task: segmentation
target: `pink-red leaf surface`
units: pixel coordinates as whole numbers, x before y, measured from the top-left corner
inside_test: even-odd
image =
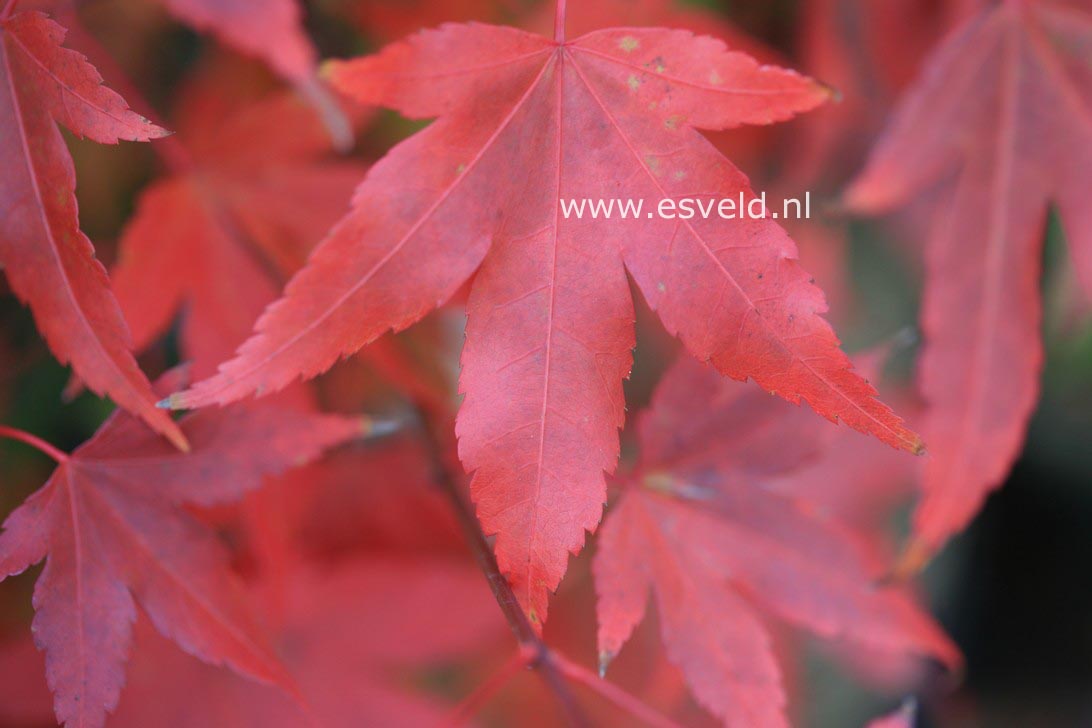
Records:
[[[822,456],[827,439],[822,426],[804,412],[718,376],[715,371],[684,358],[664,377],[649,411],[639,420],[641,460],[622,497],[606,517],[593,566],[598,597],[599,649],[604,665],[615,656],[644,617],[650,592],[655,594],[664,645],[669,658],[681,668],[697,700],[729,726],[787,726],[781,675],[761,613],[769,612],[826,638],[848,640],[879,652],[935,657],[949,664],[959,661],[957,650],[933,621],[901,592],[874,586],[879,572],[854,534],[805,510],[764,487],[772,480]]]
[[[909,91],[863,173],[848,192],[849,202],[861,211],[876,212],[893,209],[937,188],[943,189],[925,252],[926,278],[922,318],[925,340],[919,382],[929,408],[924,426],[932,446],[924,477],[924,498],[914,518],[919,552],[932,552],[973,517],[989,491],[1001,483],[1020,450],[1037,397],[1042,357],[1039,279],[1048,208],[1056,205],[1069,241],[1071,258],[1083,283],[1092,292],[1092,216],[1086,193],[1092,185],[1092,66],[1088,50],[1092,41],[1092,15],[1086,3],[1010,0],[990,7],[961,27],[930,59],[921,78]]]
[[[313,71],[317,54],[303,27],[301,10],[298,0],[159,0],[172,15],[198,30],[212,32],[225,43],[246,54],[262,59],[284,77],[297,82],[305,80]]]
[[[415,676],[478,650],[494,636],[504,637],[505,626],[479,573],[462,559],[420,556],[411,558],[376,554],[357,557],[336,565],[297,567],[288,574],[285,586],[279,590],[264,582],[257,585],[255,601],[267,607],[266,621],[273,625],[274,643],[304,696],[307,710],[265,686],[234,678],[217,669],[186,658],[152,635],[153,649],[134,658],[134,685],[123,696],[115,723],[121,727],[203,728],[210,725],[281,728],[371,725],[398,728],[443,724],[448,712],[440,699],[429,695]],[[193,710],[194,695],[204,696],[199,710]]]
[[[119,244],[119,262],[112,272],[117,299],[133,332],[135,350],[141,351],[166,330],[180,309],[185,311],[181,337],[183,356],[193,364],[195,376],[207,376],[246,338],[264,307],[274,299],[285,281],[303,264],[309,251],[345,211],[352,191],[363,172],[362,165],[330,159],[330,139],[315,112],[291,94],[278,94],[244,105],[235,100],[239,93],[238,79],[221,67],[199,75],[186,93],[180,95],[177,139],[185,156],[171,175],[155,182],[144,191]]]
[[[276,689],[226,673],[224,669],[191,658],[138,619],[134,632],[134,646],[127,685],[109,725],[121,728],[205,728],[215,726],[282,728],[376,725],[393,728],[443,724],[449,709],[419,681],[407,679],[481,651],[497,637],[504,638],[505,626],[477,569],[452,555],[402,555],[371,553],[330,565],[296,565],[276,584],[260,580],[248,590],[250,599],[272,635],[271,642],[299,686],[307,708]],[[40,673],[41,657],[26,640],[0,646],[0,664],[7,678],[0,686],[0,720],[18,721],[21,726],[49,722],[49,702]],[[458,629],[452,629],[452,615],[458,615]]]
[[[828,91],[794,72],[762,65],[710,38],[663,29],[612,29],[564,43],[508,28],[470,24],[423,32],[372,57],[334,65],[333,83],[363,102],[391,107],[412,118],[440,118],[377,162],[356,193],[352,208],[258,323],[257,332],[217,376],[170,400],[171,407],[198,407],[279,389],[300,376],[314,376],[387,331],[413,324],[473,276],[460,384],[465,396],[457,424],[461,460],[474,475],[471,489],[484,530],[495,537],[497,559],[533,622],[544,621],[548,595],[600,517],[605,495],[604,473],[615,468],[624,404],[621,384],[631,365],[634,314],[626,274],[627,269],[669,330],[681,338],[692,354],[737,379],[753,378],[761,387],[909,450],[921,444],[852,369],[823,317],[824,298],[797,263],[793,242],[772,220],[716,221],[565,219],[559,198],[640,198],[651,211],[660,199],[682,195],[715,198],[753,195],[744,176],[697,131],[779,121],[824,102]]]
[[[263,475],[285,470],[362,431],[360,420],[287,411],[263,403],[199,413],[186,419],[182,428],[192,444],[192,452],[183,456],[125,413],[116,413],[95,436],[59,465],[46,485],[10,515],[0,536],[0,579],[12,575],[45,558],[47,563],[34,589],[34,630],[36,645],[46,653],[46,673],[58,720],[72,726],[100,726],[116,705],[121,690],[137,602],[159,630],[192,655],[213,663],[221,663],[256,679],[290,686],[289,678],[252,623],[217,536],[188,514],[182,504],[208,505],[233,500],[259,486]]]
[[[184,438],[167,414],[156,410],[150,384],[130,352],[128,332],[103,266],[96,260],[92,244],[79,228],[73,163],[57,124],[62,124],[77,136],[112,145],[122,139],[144,141],[163,136],[166,132],[129,110],[122,98],[101,84],[101,77],[83,56],[62,46],[65,30],[39,12],[25,12],[0,20],[0,220],[0,263],[16,296],[30,305],[41,333],[59,360],[70,365],[95,392],[108,395],[120,406],[135,413],[180,446],[185,446]]]

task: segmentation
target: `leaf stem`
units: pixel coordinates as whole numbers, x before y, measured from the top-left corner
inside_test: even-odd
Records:
[[[600,677],[589,670],[554,651],[552,661],[565,676],[586,686],[634,717],[649,725],[659,728],[681,728],[678,724],[654,710],[637,698],[614,684]]]
[[[322,83],[317,77],[313,76],[296,83],[296,91],[309,103],[321,121],[329,136],[335,150],[341,153],[345,153],[351,150],[354,142],[354,136],[351,124],[339,105],[335,97]]]
[[[556,6],[555,23],[555,41],[560,44],[565,42],[565,28],[566,6],[566,0],[557,0]]]
[[[454,456],[455,449],[445,446],[446,423],[435,427],[427,420],[424,410],[419,407],[417,411],[423,433],[427,439],[437,483],[451,505],[458,522],[481,570],[484,574],[496,600],[518,641],[528,667],[535,670],[555,697],[568,724],[576,728],[584,728],[590,725],[580,709],[573,693],[553,660],[554,655],[540,638],[524,613],[507,579],[500,570],[493,551],[481,530],[476,516],[461,489],[460,478],[452,474],[462,470]]]
[[[521,648],[485,681],[469,695],[461,701],[451,713],[448,724],[453,727],[462,726],[470,722],[473,718],[484,706],[498,692],[522,669],[528,668],[530,660],[534,657]]]
[[[4,437],[10,439],[20,441],[33,447],[48,456],[59,464],[63,464],[67,462],[69,458],[67,454],[45,441],[32,434],[19,429],[3,425],[0,425],[0,437]]]
[[[0,21],[7,20],[13,14],[18,1],[19,0],[8,0],[4,6],[2,11],[0,11]]]

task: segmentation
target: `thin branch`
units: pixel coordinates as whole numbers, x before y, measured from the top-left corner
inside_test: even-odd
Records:
[[[19,429],[6,426],[0,424],[0,437],[3,437],[15,440],[20,441],[33,447],[51,458],[59,464],[63,464],[67,462],[69,458],[67,454],[45,441],[36,436]]]
[[[475,690],[458,704],[449,717],[448,724],[453,727],[465,725],[473,719],[497,692],[507,685],[520,670],[528,668],[533,656],[521,648],[503,665]]]
[[[419,410],[422,428],[427,439],[437,482],[450,503],[468,543],[489,584],[495,598],[519,643],[523,654],[528,655],[528,667],[536,670],[548,688],[554,695],[568,724],[577,728],[583,728],[589,724],[579,707],[574,695],[558,668],[553,662],[553,655],[529,622],[507,580],[500,570],[491,547],[480,528],[477,519],[460,486],[459,479],[452,474],[462,470],[458,463],[449,464],[447,452],[454,453],[454,449],[445,446],[444,436],[436,430],[446,433],[447,429],[435,428],[425,419],[423,411]]]
[[[681,728],[678,724],[656,711],[640,700],[614,684],[600,677],[588,669],[570,660],[557,652],[553,652],[550,659],[565,676],[588,687],[618,707],[646,724],[660,728]]]

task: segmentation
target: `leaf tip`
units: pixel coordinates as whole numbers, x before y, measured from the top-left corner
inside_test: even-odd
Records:
[[[170,442],[182,453],[187,454],[192,450],[191,446],[184,434],[178,428],[175,428],[171,431],[164,434]]]
[[[906,545],[889,573],[881,580],[880,584],[893,584],[905,582],[921,572],[932,557],[932,549],[922,540],[915,538]]]
[[[393,419],[376,419],[366,415],[360,418],[361,436],[378,438],[387,436],[396,432],[400,429],[401,423]]]
[[[812,80],[818,89],[825,97],[824,101],[834,103],[841,103],[844,97],[840,89],[828,83],[815,79]]]
[[[605,678],[608,669],[616,654],[607,650],[603,650],[599,652],[598,659],[598,672],[600,679]]]

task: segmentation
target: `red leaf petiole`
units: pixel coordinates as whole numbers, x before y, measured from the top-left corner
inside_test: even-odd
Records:
[[[0,436],[14,440],[20,441],[31,446],[50,457],[59,464],[63,464],[67,462],[69,458],[67,454],[45,441],[36,436],[19,429],[6,426],[0,424]]]

